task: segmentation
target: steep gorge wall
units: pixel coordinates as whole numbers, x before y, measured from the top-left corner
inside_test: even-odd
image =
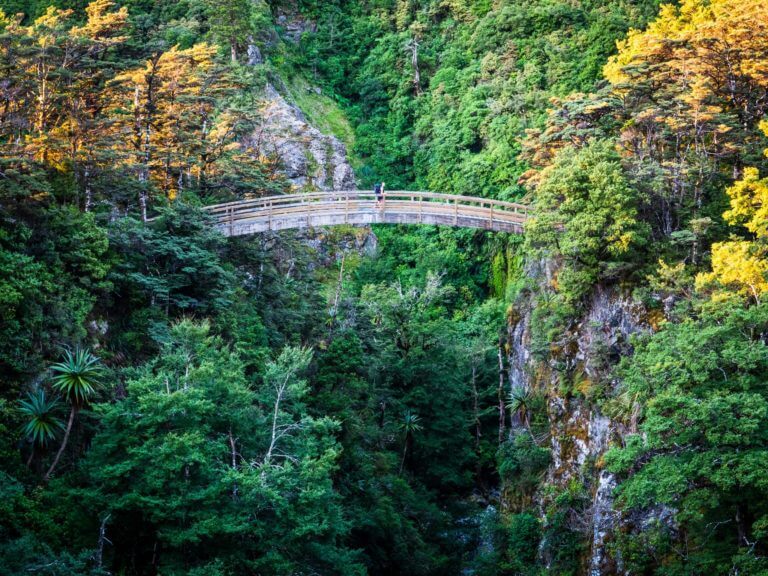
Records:
[[[342,117],[347,133],[351,133],[351,128],[333,100],[325,96],[320,88],[312,84],[292,70],[283,70],[266,61],[255,39],[251,38],[247,51],[247,62],[250,67],[262,67],[268,80],[258,98],[258,124],[252,133],[240,143],[262,158],[276,162],[280,171],[297,191],[356,189],[356,179],[346,144],[338,137],[311,120],[307,110],[302,110],[302,105],[318,109],[320,113],[313,116],[315,121],[326,120],[323,115]],[[303,33],[316,30],[316,23],[303,17],[297,7],[290,4],[279,9],[273,16],[274,27],[265,32],[261,40],[271,51],[280,46],[297,46]]]
[[[552,488],[564,490],[573,482],[583,485],[590,498],[589,506],[573,522],[588,544],[589,551],[582,564],[585,573],[591,576],[622,573],[619,559],[612,558],[607,549],[614,529],[625,522],[614,508],[613,493],[616,486],[616,477],[604,468],[601,461],[610,444],[628,431],[625,424],[614,421],[602,412],[596,400],[590,397],[590,391],[599,386],[603,387],[603,396],[610,397],[616,393],[618,382],[611,379],[610,370],[624,356],[631,354],[630,338],[634,334],[648,329],[645,309],[617,288],[598,288],[592,296],[580,320],[572,325],[567,333],[565,346],[553,347],[547,360],[536,359],[531,349],[534,298],[527,297],[518,302],[508,328],[509,364],[508,370],[510,391],[521,390],[525,392],[543,394],[545,398],[548,424],[548,437],[539,441],[551,451],[551,462],[534,500],[543,519]]]
[[[275,160],[278,164],[281,171],[297,190],[329,190],[352,189],[356,187],[355,174],[348,157],[347,148],[336,136],[323,133],[309,122],[306,116],[295,104],[291,104],[272,84],[267,84],[261,97],[260,124],[254,132],[244,141],[244,145],[253,150],[261,156]]]

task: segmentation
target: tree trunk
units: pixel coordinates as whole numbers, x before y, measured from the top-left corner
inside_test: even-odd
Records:
[[[141,92],[138,84],[134,90],[134,97],[133,101],[134,113],[134,139],[133,143],[136,156],[136,161],[138,168],[138,175],[139,186],[138,197],[142,221],[146,222],[147,218],[147,200],[149,181],[149,169],[150,151],[149,147],[150,139],[150,134],[149,119],[144,120],[141,103]]]
[[[147,222],[147,192],[141,187],[139,193],[139,199],[141,216],[143,222]]]
[[[291,373],[289,372],[281,383],[276,388],[276,399],[274,405],[272,420],[270,444],[265,456],[263,462],[266,465],[270,464],[273,452],[277,444],[278,438],[278,420],[280,404],[283,398],[289,378],[291,377]]]
[[[501,337],[499,340],[498,352],[499,372],[499,382],[497,394],[498,396],[499,422],[499,444],[503,443],[505,435],[505,428],[506,416],[504,390],[504,374],[503,351],[503,341]]]
[[[346,252],[343,252],[341,261],[339,274],[333,304],[330,315],[329,330],[328,338],[330,339],[333,335],[333,331],[338,313],[338,305],[342,288],[343,282],[344,266],[345,262]]]
[[[479,399],[479,392],[477,386],[477,367],[473,360],[471,380],[472,382],[473,408],[473,417],[475,425],[475,442],[474,447],[476,458],[476,464],[475,471],[476,481],[484,493],[486,492],[485,484],[482,473],[483,471],[483,464],[481,456],[481,449],[482,427],[480,418]]]
[[[422,95],[421,85],[419,65],[418,54],[420,43],[415,37],[410,43],[411,55],[411,62],[413,69],[413,83],[415,92],[417,96]]]
[[[475,425],[475,449],[477,454],[479,455],[481,438],[482,437],[481,424],[479,416],[479,395],[477,387],[477,368],[473,363],[472,370],[472,375],[471,379],[472,383],[473,405],[473,417]]]
[[[106,525],[111,516],[112,515],[108,514],[103,519],[100,525],[98,542],[95,557],[95,563],[97,568],[101,570],[103,563],[103,555],[104,543],[106,542],[111,544],[110,540],[106,536]]]
[[[228,434],[231,451],[231,465],[233,470],[237,470],[237,462],[236,439],[233,437],[231,427]],[[233,486],[232,495],[233,500],[237,500],[238,496],[239,490],[237,482],[235,482]]]
[[[55,457],[53,462],[44,477],[44,481],[48,481],[51,475],[58,464],[60,459],[67,444],[71,431],[77,410],[75,406],[72,407],[63,439],[60,447]]]
[[[83,176],[84,184],[85,199],[84,206],[84,211],[89,212],[91,208],[92,204],[92,191],[90,179],[90,172],[88,164],[86,163]]]

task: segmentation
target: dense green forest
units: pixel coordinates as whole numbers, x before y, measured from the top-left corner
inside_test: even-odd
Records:
[[[768,575],[768,169],[768,2],[762,0],[463,0],[0,0],[0,575],[395,575]],[[523,235],[429,226],[342,227],[226,238],[202,207],[221,202],[316,189],[312,183],[297,190],[279,153],[260,144],[271,93],[284,97],[299,118],[343,142],[361,189],[384,180],[388,189],[427,190],[525,202],[533,212]]]

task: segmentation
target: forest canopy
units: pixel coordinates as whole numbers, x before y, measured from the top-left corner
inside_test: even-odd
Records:
[[[394,575],[765,574],[768,521],[768,224],[768,6],[764,0],[601,1],[533,0],[302,0],[0,1],[0,574],[100,575],[371,574]],[[354,167],[359,187],[434,191],[524,202],[532,213],[523,236],[429,226],[344,227],[226,238],[216,227],[205,205],[315,189],[309,171],[334,172],[310,153],[290,165],[266,132],[279,98],[298,140]]]

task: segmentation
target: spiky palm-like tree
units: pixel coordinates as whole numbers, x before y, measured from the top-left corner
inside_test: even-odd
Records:
[[[533,399],[533,394],[529,391],[522,389],[514,389],[510,394],[510,401],[507,407],[516,417],[519,423],[523,425],[530,430],[530,412]]]
[[[19,401],[19,408],[21,413],[29,419],[23,428],[25,436],[32,442],[32,451],[26,465],[31,463],[36,447],[44,447],[55,438],[57,433],[64,428],[63,422],[57,415],[59,404],[58,398],[49,398],[42,389],[29,393],[26,398]]]
[[[404,445],[402,458],[399,473],[402,474],[402,473],[406,459],[408,447],[412,441],[414,433],[421,431],[422,427],[419,423],[421,419],[418,415],[414,414],[409,410],[405,410],[400,426],[400,429],[404,435]]]
[[[63,360],[53,365],[52,369],[54,373],[52,386],[57,391],[70,403],[71,408],[69,417],[62,442],[53,462],[45,475],[45,480],[48,480],[56,467],[67,444],[75,418],[80,409],[86,405],[93,394],[103,372],[101,361],[87,349],[77,348],[74,352],[65,351]]]

